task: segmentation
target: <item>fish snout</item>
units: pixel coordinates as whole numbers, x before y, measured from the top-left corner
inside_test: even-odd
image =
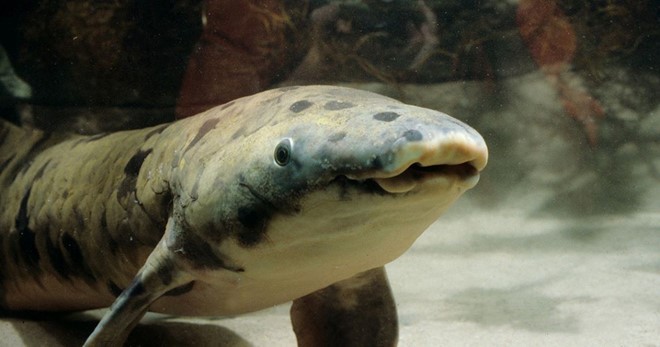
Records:
[[[404,136],[395,143],[393,154],[381,174],[372,178],[381,188],[390,193],[405,193],[428,184],[453,184],[464,190],[472,188],[478,183],[481,171],[485,168],[488,160],[488,151],[486,143],[479,133],[456,120],[455,130],[449,131],[445,129],[436,132],[428,131],[424,134],[419,136],[420,140],[412,141]]]

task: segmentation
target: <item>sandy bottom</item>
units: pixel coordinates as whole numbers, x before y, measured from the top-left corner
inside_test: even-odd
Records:
[[[398,305],[400,321],[400,346],[660,346],[660,213],[639,213],[631,215],[571,219],[531,217],[520,209],[477,210],[467,202],[461,201],[423,235],[408,253],[387,267]],[[134,331],[129,340],[130,346],[295,346],[295,338],[290,327],[287,304],[236,318],[211,319],[176,319],[149,314]],[[49,317],[45,319],[7,318],[0,320],[0,346],[79,346],[95,325],[99,312],[62,317]]]

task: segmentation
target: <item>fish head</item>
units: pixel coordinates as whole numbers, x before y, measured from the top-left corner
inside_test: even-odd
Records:
[[[475,186],[488,160],[488,149],[481,135],[466,124],[441,112],[410,105],[370,92],[331,86],[308,86],[274,90],[237,100],[233,105],[209,112],[226,123],[205,135],[225,144],[214,149],[211,140],[205,145],[208,149],[198,151],[203,154],[204,173],[192,174],[189,186],[196,186],[195,200],[185,207],[189,227],[205,230],[219,247],[219,252],[230,258],[242,269],[253,268],[263,274],[283,274],[294,268],[300,274],[300,263],[309,262],[309,273],[323,269],[345,269],[340,275],[327,277],[335,279],[384,264],[396,258],[465,191]]]
[[[488,159],[488,149],[481,135],[466,124],[441,112],[405,104],[377,94],[340,87],[305,87],[306,94],[284,95],[277,99],[285,113],[253,134],[258,140],[254,145],[260,148],[248,151],[258,157],[248,171],[242,172],[241,181],[265,198],[282,206],[294,207],[311,194],[322,192],[337,193],[338,202],[346,204],[359,203],[360,197],[391,199],[412,200],[425,196],[431,197],[428,208],[434,210],[444,201],[452,201],[466,191],[476,185]],[[299,206],[293,210],[304,208]]]

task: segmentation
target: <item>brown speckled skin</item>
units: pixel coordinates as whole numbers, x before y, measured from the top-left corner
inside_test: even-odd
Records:
[[[172,199],[164,180],[152,180],[148,183],[138,175],[142,165],[151,165],[162,158],[165,153],[151,150],[158,140],[157,131],[133,131],[93,137],[72,137],[53,145],[57,140],[37,130],[23,130],[3,121],[3,150],[0,156],[0,162],[6,163],[0,174],[3,192],[0,215],[2,278],[2,287],[5,294],[3,307],[36,310],[72,310],[107,305],[115,299],[106,289],[110,283],[123,288],[132,278],[162,236]],[[67,297],[59,297],[68,285],[82,291],[82,298],[74,291]],[[25,216],[24,221],[18,221],[20,215]]]
[[[291,308],[291,319],[299,346],[318,347],[344,346],[349,347],[376,346],[396,346],[398,336],[396,306],[387,279],[384,268],[376,268],[313,293],[295,300]]]
[[[476,184],[478,173],[487,163],[487,148],[481,136],[467,125],[439,112],[412,106],[372,93],[339,87],[311,86],[282,88],[239,99],[190,118],[150,128],[106,134],[62,138],[0,122],[0,303],[3,310],[69,311],[113,305],[85,344],[89,346],[119,346],[147,310],[183,315],[224,315],[252,311],[299,298],[293,309],[294,324],[302,345],[350,341],[370,341],[379,346],[393,345],[396,340],[396,316],[389,288],[382,269],[373,271],[399,256],[459,195]],[[325,319],[304,324],[307,315]]]

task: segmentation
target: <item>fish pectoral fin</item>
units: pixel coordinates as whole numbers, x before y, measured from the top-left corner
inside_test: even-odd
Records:
[[[395,304],[384,268],[380,267],[367,271],[295,300],[291,308],[291,319],[293,327],[299,346],[396,346],[398,338],[398,324]]]
[[[92,333],[85,342],[84,346],[122,346],[131,331],[145,314],[152,303],[164,295],[175,292],[191,283],[192,277],[188,272],[176,266],[176,256],[167,247],[163,238],[149,256],[141,269],[131,283],[117,298]]]

